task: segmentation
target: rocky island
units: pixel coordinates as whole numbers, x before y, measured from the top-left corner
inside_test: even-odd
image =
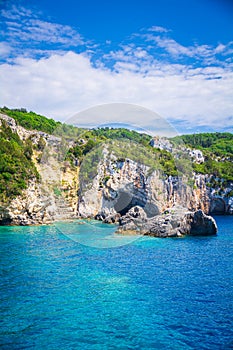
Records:
[[[105,128],[86,130],[59,123],[23,109],[11,110],[5,107],[1,109],[0,120],[1,147],[0,200],[0,225],[32,225],[45,224],[60,220],[71,220],[81,218],[93,218],[108,223],[119,223],[118,233],[125,234],[134,233],[159,237],[180,237],[186,235],[212,235],[217,233],[216,224],[211,214],[233,214],[233,182],[232,171],[233,149],[233,135],[229,133],[186,135],[173,138],[156,137],[130,130]]]

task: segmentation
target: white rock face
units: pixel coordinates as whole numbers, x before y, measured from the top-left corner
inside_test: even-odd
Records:
[[[6,223],[19,225],[36,224],[43,224],[46,220],[46,213],[45,208],[49,205],[49,201],[48,197],[42,195],[41,189],[38,185],[35,180],[29,182],[28,189],[24,190],[22,195],[17,197],[11,201],[10,205],[6,208],[1,208],[0,213],[0,217],[2,221]]]
[[[98,166],[98,170],[97,174],[89,186],[87,190],[83,189],[80,193],[78,207],[80,217],[100,217],[113,216],[117,213],[124,215],[131,208],[135,206],[139,206],[143,208],[148,217],[152,217],[175,205],[180,205],[191,210],[203,209],[207,213],[209,208],[209,202],[206,193],[205,179],[201,176],[197,177],[196,181],[197,185],[195,190],[190,186],[187,185],[179,178],[170,177],[165,180],[161,178],[159,171],[153,171],[151,175],[149,167],[137,163],[129,159],[123,161],[119,161],[105,150],[103,157]]]
[[[204,162],[205,159],[204,158],[203,154],[201,150],[193,149],[187,149],[189,152],[189,154],[194,162],[199,163],[199,164]]]
[[[163,212],[167,209],[176,206],[180,206],[189,210],[202,210],[206,213],[213,211],[224,213],[233,213],[233,183],[222,191],[222,182],[218,179],[219,185],[213,188],[213,184],[217,180],[208,175],[197,175],[192,179],[193,185],[189,186],[181,178],[175,177],[162,178],[158,170],[151,171],[149,167],[126,158],[120,160],[108,150],[107,145],[104,149],[97,165],[96,175],[88,178],[89,184],[79,181],[79,167],[72,168],[65,162],[57,162],[56,153],[62,139],[44,133],[35,131],[29,131],[17,125],[14,119],[0,113],[0,126],[3,119],[10,126],[13,131],[18,133],[22,140],[32,137],[33,142],[37,143],[42,136],[53,156],[40,162],[36,161],[39,154],[35,151],[32,158],[41,177],[40,182],[35,179],[30,181],[27,189],[7,206],[0,206],[0,223],[21,225],[46,223],[61,220],[71,219],[80,216],[86,218],[97,217],[108,222],[118,221],[120,215],[124,215],[132,208],[136,206],[142,207],[148,218]],[[168,150],[173,145],[162,140],[159,148]],[[82,174],[82,164],[80,170]]]
[[[153,147],[157,148],[161,150],[165,150],[169,152],[172,152],[173,150],[173,146],[171,142],[167,139],[166,138],[157,136],[152,139],[150,143],[152,147]]]

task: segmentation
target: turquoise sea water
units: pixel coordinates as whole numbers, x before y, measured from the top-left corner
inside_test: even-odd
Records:
[[[232,308],[233,292],[233,217],[216,217],[220,233],[215,237],[191,237],[180,239],[160,239],[144,237],[121,247],[104,249],[87,246],[69,238],[69,229],[73,232],[74,224],[62,224],[62,229],[55,226],[29,227],[0,227],[0,256],[1,262],[0,307],[1,311],[0,328],[0,343],[2,349],[161,349],[233,349],[233,312]],[[114,227],[98,223],[90,225],[81,225],[77,228],[83,244],[85,234],[92,243],[103,234],[103,240],[120,240],[113,235]],[[67,229],[67,236],[61,233]]]

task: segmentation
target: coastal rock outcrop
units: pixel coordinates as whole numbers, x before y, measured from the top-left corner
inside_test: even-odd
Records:
[[[201,235],[199,236],[214,235],[217,233],[217,226],[215,220],[210,216],[205,215],[201,209],[195,212],[188,212],[184,210],[186,208],[178,207],[168,210],[161,215],[158,215],[152,218],[147,218],[146,214],[142,208],[136,206],[129,211],[126,215],[120,218],[119,223],[118,233],[125,234],[132,233],[164,238],[169,237],[181,237],[185,235]]]
[[[96,217],[101,218],[103,213],[110,211],[112,215],[120,214],[122,216],[126,214],[132,207],[139,206],[144,209],[148,217],[152,217],[175,205],[179,205],[190,210],[195,210],[202,209],[205,213],[209,212],[210,201],[207,193],[204,176],[197,176],[195,180],[195,188],[191,186],[180,177],[176,176],[163,177],[159,170],[154,169],[153,171],[146,165],[140,164],[127,158],[120,161],[105,149],[103,157],[99,162],[96,175],[87,187],[82,186],[79,195],[78,210],[80,217]]]
[[[191,235],[196,235],[200,236],[207,235],[215,235],[217,232],[217,226],[215,221],[213,217],[204,214],[202,210],[197,210],[199,211],[188,213],[186,213],[181,224],[180,231],[182,234]]]
[[[39,187],[35,180],[31,180],[26,190],[23,191],[22,195],[18,196],[14,199],[13,199],[9,205],[3,206],[0,207],[0,225],[24,225],[43,224],[46,220],[46,207],[50,205],[48,196],[43,196],[40,186]]]

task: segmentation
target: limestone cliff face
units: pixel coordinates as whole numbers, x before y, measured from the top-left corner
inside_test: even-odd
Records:
[[[196,210],[201,209],[208,214],[210,207],[210,201],[206,185],[205,177],[201,175],[195,176],[194,185],[190,186],[182,179],[178,177],[170,177],[166,179],[162,177],[160,171],[152,171],[146,166],[135,162],[129,159],[122,161],[117,160],[113,155],[109,154],[105,151],[105,155],[98,165],[98,171],[89,188],[85,189],[80,193],[78,207],[80,217],[95,217],[109,221],[111,217],[113,222],[116,214],[125,215],[128,210],[135,206],[139,206],[143,208],[149,218],[163,212],[167,209],[177,205],[188,208],[190,210]]]
[[[78,172],[78,168],[71,166],[68,162],[58,159],[59,151],[62,140],[58,137],[41,132],[27,130],[16,124],[15,120],[1,113],[0,118],[0,125],[2,119],[10,126],[13,132],[17,133],[22,141],[28,140],[29,136],[35,146],[42,137],[46,148],[40,151],[34,149],[32,159],[40,176],[39,181],[36,178],[29,180],[27,189],[23,190],[22,194],[13,199],[10,203],[0,203],[0,224],[21,225],[28,225],[49,223],[58,220],[64,220],[76,218],[77,208]]]
[[[39,182],[36,179],[30,180],[27,189],[23,190],[22,194],[18,196],[7,205],[0,205],[0,224],[5,225],[30,225],[45,224],[57,221],[72,219],[76,218],[77,210],[77,189],[78,177],[77,170],[73,170],[69,167],[64,171],[60,172],[58,179],[52,176],[53,172],[57,169],[40,166],[36,162],[41,178]]]
[[[143,208],[148,218],[163,212],[170,208],[180,206],[191,211],[201,209],[204,213],[233,214],[233,183],[224,188],[218,178],[218,182],[209,175],[196,175],[189,181],[184,178],[176,177],[163,177],[159,170],[152,170],[147,166],[135,162],[130,159],[118,159],[113,153],[109,152],[107,147],[103,149],[101,156],[97,165],[96,174],[88,179],[88,185],[81,182],[82,168],[73,166],[59,158],[59,151],[62,142],[60,138],[40,132],[27,130],[17,125],[14,119],[1,114],[0,119],[4,119],[14,132],[18,134],[23,141],[29,137],[36,145],[42,137],[46,145],[46,149],[42,151],[34,150],[32,159],[40,175],[40,180],[31,179],[26,190],[7,205],[0,205],[0,224],[14,224],[19,225],[40,224],[80,217],[98,218],[107,222],[113,222],[118,221],[120,216],[124,216],[130,209],[136,206]],[[215,181],[215,188],[211,185]]]
[[[42,224],[46,219],[46,212],[45,208],[49,205],[49,198],[43,195],[41,187],[37,184],[36,180],[32,180],[29,184],[27,189],[23,191],[23,194],[13,199],[9,205],[0,207],[0,220],[1,224],[27,225],[28,224]]]

